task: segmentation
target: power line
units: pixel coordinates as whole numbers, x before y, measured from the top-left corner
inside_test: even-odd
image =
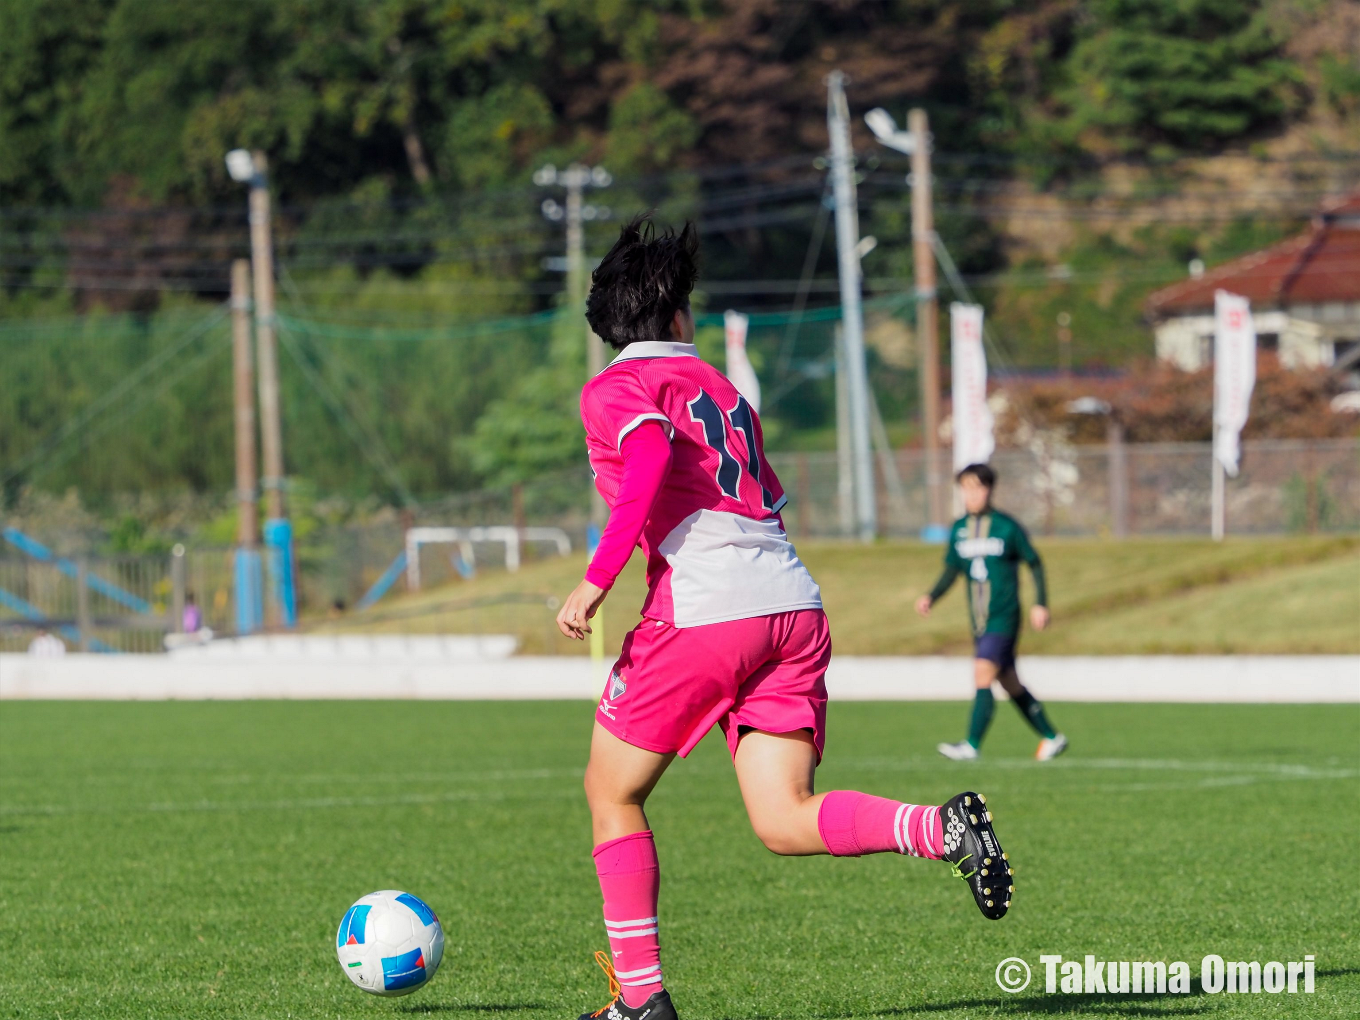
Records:
[[[416,501],[404,481],[392,457],[376,431],[351,408],[347,407],[329,388],[319,373],[314,371],[294,345],[289,331],[282,327],[278,333],[286,348],[313,387],[332,407],[346,429],[365,455],[394,489],[406,506],[416,506]],[[301,298],[292,287],[292,278],[285,267],[281,267],[281,279],[295,301],[302,305]]]
[[[210,344],[193,359],[183,364],[153,388],[144,390],[131,402],[110,416],[91,426],[84,434],[85,441],[92,440],[105,432],[114,425],[126,419],[143,406],[160,396],[229,345],[231,336],[225,333],[216,344]],[[70,457],[74,448],[66,445],[65,452],[54,452],[79,433],[74,432],[62,437],[61,441],[49,456],[29,474],[30,478],[38,476],[55,467]],[[7,486],[27,470],[27,466],[22,466],[5,477],[0,487]]]
[[[290,330],[280,324],[278,335],[280,341],[308,382],[332,411],[342,427],[363,455],[393,489],[407,507],[418,505],[379,438],[363,426],[328,385],[299,349]]]
[[[227,305],[219,305],[196,329],[189,332],[178,342],[156,354],[126,376],[101,396],[50,434],[48,438],[7,473],[0,486],[7,485],[68,440],[89,426],[91,422],[135,387],[139,386],[142,382],[225,319],[228,313]]]

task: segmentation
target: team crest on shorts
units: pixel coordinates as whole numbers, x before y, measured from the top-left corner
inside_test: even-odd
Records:
[[[616,671],[612,671],[609,680],[607,691],[601,699],[599,709],[605,716],[611,719],[615,718],[613,713],[614,705],[626,692],[626,684],[620,674]]]

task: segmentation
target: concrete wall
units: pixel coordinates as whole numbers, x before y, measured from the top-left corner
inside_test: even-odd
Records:
[[[583,657],[520,657],[491,660],[441,660],[417,656],[336,659],[257,659],[253,657],[206,656],[187,661],[175,655],[69,655],[54,659],[0,654],[0,699],[153,700],[326,699],[420,699],[443,700],[595,699],[602,689],[607,669]],[[1360,703],[1360,656],[1190,656],[1060,657],[1027,656],[1021,660],[1022,677],[1040,698],[1059,701],[1145,702]],[[834,657],[826,680],[832,700],[952,701],[972,698],[971,663],[966,657]]]

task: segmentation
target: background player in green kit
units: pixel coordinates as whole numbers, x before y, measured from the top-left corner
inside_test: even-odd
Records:
[[[928,616],[934,603],[943,596],[961,573],[967,574],[967,597],[975,644],[974,674],[976,690],[967,740],[939,745],[940,753],[954,760],[974,760],[994,712],[992,684],[998,680],[1031,727],[1042,737],[1035,758],[1048,761],[1067,749],[1067,738],[1053,729],[1040,702],[1021,684],[1016,671],[1015,651],[1021,627],[1019,564],[1022,560],[1031,568],[1037,595],[1029,616],[1035,630],[1044,630],[1050,621],[1043,564],[1020,522],[990,505],[996,477],[991,466],[973,463],[956,476],[967,515],[952,524],[943,572],[930,593],[917,599],[917,613]]]

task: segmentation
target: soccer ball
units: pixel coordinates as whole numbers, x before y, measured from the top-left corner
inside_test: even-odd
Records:
[[[353,983],[366,992],[384,996],[405,995],[423,986],[433,977],[441,962],[444,943],[442,927],[433,910],[420,899],[406,892],[387,890],[367,894],[348,909],[341,922],[336,937],[337,954],[341,967]]]

